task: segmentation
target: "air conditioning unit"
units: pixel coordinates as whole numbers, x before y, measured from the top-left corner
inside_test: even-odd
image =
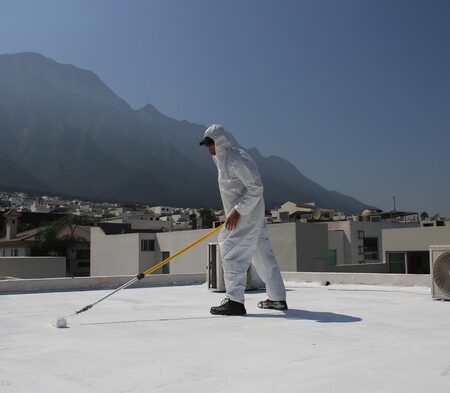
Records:
[[[443,246],[442,244],[438,246],[430,246],[430,265],[431,287],[431,291],[433,299],[450,300],[450,245]]]
[[[208,243],[207,270],[207,277],[208,289],[219,292],[225,292],[224,271],[223,273],[222,262],[220,255],[219,248],[217,243]],[[247,281],[246,290],[253,290],[265,288],[265,285],[257,273],[253,265],[250,266],[247,272]]]

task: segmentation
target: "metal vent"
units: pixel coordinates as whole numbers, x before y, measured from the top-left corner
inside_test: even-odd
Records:
[[[433,278],[436,284],[442,292],[443,292],[450,297],[450,250],[440,255],[436,260],[433,267]]]

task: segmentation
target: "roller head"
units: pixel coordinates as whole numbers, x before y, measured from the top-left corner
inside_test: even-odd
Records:
[[[59,317],[55,322],[55,327],[60,328],[66,328],[67,326],[67,322],[66,318],[62,317]]]

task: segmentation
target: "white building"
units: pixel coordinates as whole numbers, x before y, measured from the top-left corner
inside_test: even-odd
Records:
[[[181,209],[179,209],[174,207],[166,206],[157,206],[153,207],[150,207],[149,210],[153,212],[155,215],[156,216],[166,215],[170,215],[174,213],[176,211]]]
[[[138,274],[175,253],[211,230],[207,229],[153,233],[122,233],[110,234],[99,228],[93,228],[91,232],[91,275]],[[268,226],[269,238],[282,271],[326,271],[328,248],[328,234],[326,225],[295,223],[281,223]],[[217,233],[202,243],[179,256],[173,262],[161,269],[161,273],[201,273],[206,272],[208,243],[217,243]],[[151,250],[143,252],[142,241],[147,239],[156,241],[151,243]]]
[[[136,275],[141,272],[146,270],[160,262],[160,255],[156,253],[156,233],[141,233],[135,232],[115,234],[110,234],[99,226],[91,229],[91,276],[130,275]],[[158,273],[169,273],[168,266],[160,270]]]
[[[382,236],[382,230],[390,228],[404,228],[419,227],[419,223],[399,223],[381,222],[359,221],[334,221],[323,224],[328,226],[328,245],[329,255],[328,257],[329,271],[338,270],[339,272],[339,267],[344,266],[350,270],[352,265],[379,264],[378,269],[385,271],[384,263],[382,251],[383,247]],[[376,265],[366,269],[377,269]]]
[[[31,212],[40,213],[47,213],[51,211],[52,209],[45,201],[41,200],[36,200],[31,204],[30,209]]]
[[[172,221],[169,216],[169,218],[165,220],[161,220],[153,214],[130,212],[128,212],[117,218],[108,219],[107,222],[111,223],[130,224],[133,230],[149,230],[162,231],[171,229],[173,226]]]

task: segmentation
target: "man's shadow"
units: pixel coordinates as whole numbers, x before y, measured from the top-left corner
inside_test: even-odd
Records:
[[[262,312],[257,314],[248,314],[242,317],[245,318],[270,318],[296,320],[309,320],[321,323],[341,323],[360,322],[362,318],[328,312],[319,312],[295,309],[290,309],[286,311],[274,313],[266,313]],[[214,316],[210,315],[208,316],[190,317],[168,318],[161,318],[137,320],[111,321],[107,322],[85,323],[79,323],[74,325],[89,325],[122,324],[134,323],[157,322],[192,320],[211,319],[231,318],[226,316]]]
[[[297,309],[290,309],[281,313],[277,314],[247,314],[247,317],[256,318],[281,318],[295,320],[310,320],[315,321],[321,323],[345,323],[358,322],[362,321],[362,318],[342,314],[338,314],[330,312],[320,312]]]

